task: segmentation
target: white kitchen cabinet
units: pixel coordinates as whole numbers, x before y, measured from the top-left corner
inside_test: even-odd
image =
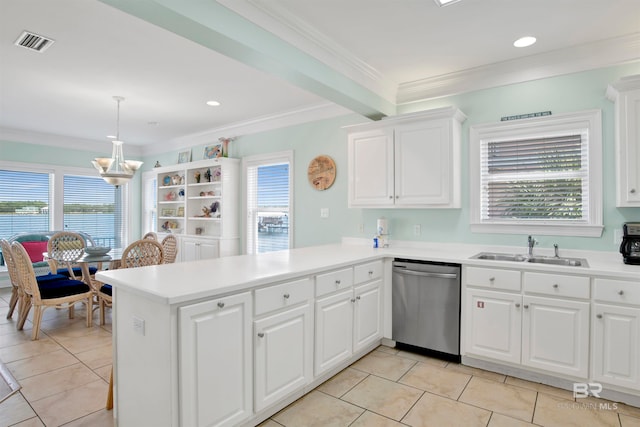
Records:
[[[178,311],[179,345],[179,379],[180,425],[189,426],[229,426],[236,425],[253,415],[252,395],[253,391],[252,361],[253,357],[251,334],[252,304],[251,293],[246,292],[217,299],[180,307]]]
[[[313,379],[313,283],[308,277],[255,290],[254,304],[256,318],[254,322],[254,371],[255,381],[254,408],[257,412],[275,403],[287,395],[303,387]]]
[[[377,280],[371,283],[359,286],[354,289],[355,300],[354,309],[354,313],[353,352],[357,352],[374,342],[379,340],[382,336],[382,280]]]
[[[602,383],[636,391],[640,391],[640,281],[631,281],[596,278],[594,282],[594,300],[592,321],[593,327],[593,379]]]
[[[348,156],[349,160],[348,181],[348,195],[349,207],[428,208],[460,208],[460,144],[461,124],[465,117],[459,110],[450,107],[389,118],[378,122],[348,127]]]
[[[482,356],[492,359],[519,364],[521,360],[521,324],[522,320],[521,311],[522,295],[509,293],[476,289],[466,289],[466,314],[465,353],[475,355]]]
[[[184,236],[180,238],[181,246],[181,261],[192,261],[206,259],[217,258],[219,255],[219,240],[213,239],[190,237]]]
[[[353,306],[354,300],[352,288],[315,301],[315,343],[314,374],[317,376],[350,357],[352,353],[353,343]]]
[[[607,92],[607,97],[615,103],[616,184],[616,207],[640,207],[640,74],[624,78],[609,86]]]

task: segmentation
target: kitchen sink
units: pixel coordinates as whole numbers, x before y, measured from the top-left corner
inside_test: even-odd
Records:
[[[526,255],[518,254],[496,253],[490,252],[482,252],[470,257],[473,259],[518,262],[525,262],[543,264],[566,266],[583,267],[588,267],[587,260],[582,258],[552,257],[538,256],[530,257]]]

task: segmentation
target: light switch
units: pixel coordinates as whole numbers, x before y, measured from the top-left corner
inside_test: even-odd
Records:
[[[133,317],[133,328],[135,332],[139,334],[144,336],[145,334],[145,320],[141,318],[134,316]]]

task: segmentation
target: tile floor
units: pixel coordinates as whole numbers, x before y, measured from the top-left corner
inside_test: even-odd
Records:
[[[263,423],[260,427],[333,426],[487,426],[492,427],[515,426],[596,426],[640,427],[640,408],[593,399],[573,400],[571,392],[385,347],[380,347]],[[30,323],[22,333],[15,330],[15,321],[5,319],[11,290],[0,288],[0,357],[23,387],[21,391],[0,405],[0,426],[113,426],[112,412],[104,409],[111,366],[111,324],[109,318],[105,326],[84,327],[84,311],[78,306],[75,320],[69,320],[65,311],[50,309],[45,311],[41,339],[35,343],[30,340]]]

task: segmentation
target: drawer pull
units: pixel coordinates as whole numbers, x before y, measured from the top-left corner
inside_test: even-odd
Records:
[[[342,284],[341,283],[341,280],[337,279],[336,281],[335,279],[335,284],[338,285]]]
[[[516,303],[515,306],[516,308],[520,308],[520,303]]]
[[[290,298],[290,294],[288,293],[286,293],[282,296],[286,299]]]
[[[495,277],[490,277],[489,280],[490,282],[494,282],[495,281]]]
[[[623,290],[619,290],[621,291],[618,291],[618,295],[624,295],[624,291]]]
[[[361,298],[361,296],[357,296],[356,299],[356,300],[360,300]]]
[[[224,308],[225,305],[224,302],[218,302],[217,305],[219,308]]]
[[[635,194],[636,191],[633,187],[630,191],[631,194]]]
[[[355,303],[356,299],[354,298],[353,297],[350,301],[353,303]]]
[[[528,303],[527,305],[526,303],[523,307],[526,309],[530,308],[529,307]]]
[[[602,317],[602,314],[598,314],[595,316],[599,319],[602,319],[603,315]]]
[[[257,334],[259,338],[263,338],[265,334],[262,332],[260,332]]]
[[[368,272],[369,276],[372,276],[374,272],[371,270],[369,271]]]
[[[553,287],[554,288],[556,289],[560,286],[558,284],[554,284]]]

